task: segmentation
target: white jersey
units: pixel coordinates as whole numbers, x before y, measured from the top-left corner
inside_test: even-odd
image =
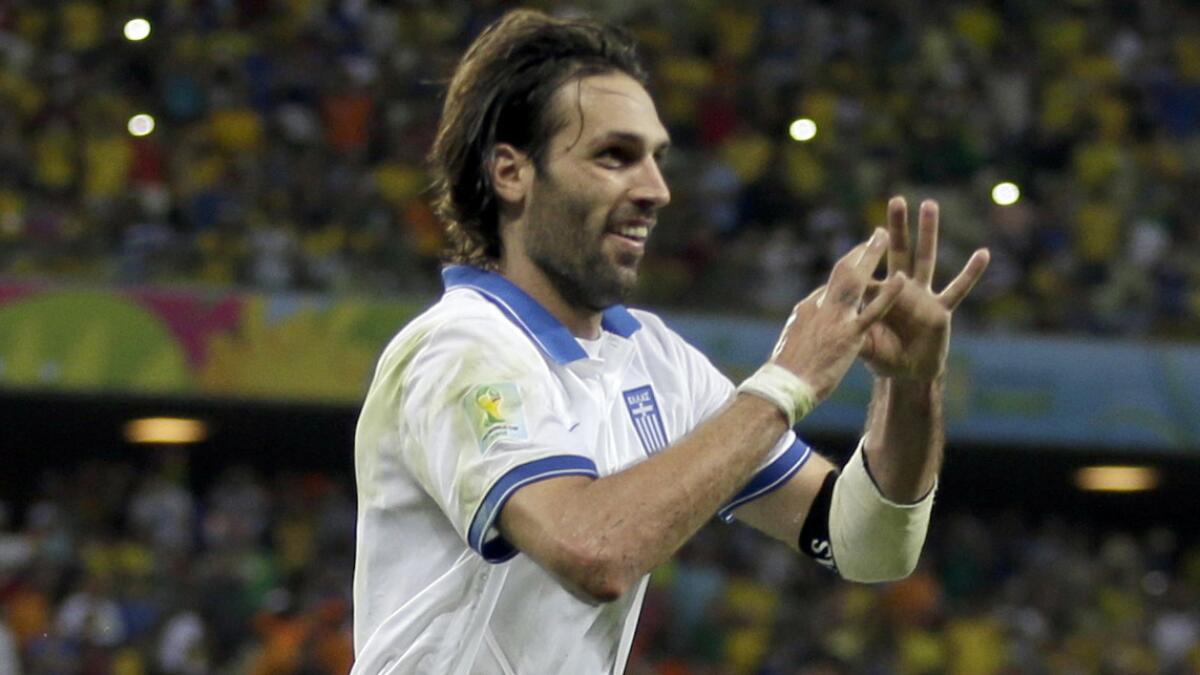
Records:
[[[440,301],[405,327],[384,350],[365,402],[356,433],[356,470],[359,501],[354,599],[355,675],[424,674],[600,675],[624,672],[647,579],[615,602],[594,605],[574,597],[548,573],[498,535],[496,524],[501,507],[518,488],[540,480],[564,475],[606,476],[635,464],[677,440],[728,401],[734,387],[709,361],[651,314],[616,306],[604,312],[602,338],[581,342],[532,298],[503,277],[470,267],[452,266],[443,271],[447,289]],[[811,451],[788,431],[744,489],[718,514],[728,520],[736,507],[781,485],[805,463]]]

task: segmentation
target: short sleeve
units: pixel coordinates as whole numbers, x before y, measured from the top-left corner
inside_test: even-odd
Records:
[[[746,503],[771,492],[781,486],[805,464],[811,455],[811,448],[789,430],[782,435],[748,483],[725,505],[717,513],[718,517],[725,522],[733,521],[733,511]],[[684,343],[685,354],[688,364],[694,409],[702,412],[698,423],[719,411],[735,393],[735,388],[731,381],[714,366],[709,359],[693,347]]]
[[[788,430],[779,440],[766,459],[748,483],[725,505],[716,513],[723,522],[733,522],[733,512],[740,506],[769,493],[786,483],[791,477],[803,467],[812,454],[811,448],[795,435],[794,431]]]
[[[709,359],[697,349],[676,336],[682,347],[682,356],[685,361],[689,392],[691,397],[690,406],[697,413],[696,424],[703,422],[724,407],[734,395],[735,387],[728,377],[715,367]]]
[[[434,499],[469,546],[490,562],[502,562],[516,554],[515,548],[498,534],[495,524],[503,505],[518,489],[540,480],[567,475],[599,476],[594,462],[571,432],[571,417],[563,394],[543,357],[521,334],[513,335],[511,327],[477,319],[446,325],[430,334],[405,368],[397,386],[402,387],[399,410],[407,438],[401,443],[404,463],[422,488]]]

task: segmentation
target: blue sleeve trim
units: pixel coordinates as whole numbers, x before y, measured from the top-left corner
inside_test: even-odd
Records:
[[[717,512],[718,518],[727,523],[733,521],[733,511],[742,505],[766,494],[780,487],[806,463],[812,451],[803,441],[797,438],[790,447],[766,467],[759,470],[746,486],[728,503]]]
[[[583,475],[597,478],[599,474],[593,461],[585,457],[573,455],[562,455],[543,458],[512,468],[494,483],[475,512],[468,531],[468,545],[490,563],[504,562],[516,555],[517,550],[500,535],[484,542],[485,535],[493,526],[503,506],[519,488],[546,479],[570,475]]]

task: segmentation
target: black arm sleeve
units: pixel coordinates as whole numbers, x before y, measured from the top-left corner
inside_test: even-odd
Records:
[[[833,557],[829,529],[829,519],[834,485],[839,474],[835,471],[830,471],[826,476],[808,512],[800,533],[799,542],[800,551],[811,557],[819,564],[834,572],[838,571]]]

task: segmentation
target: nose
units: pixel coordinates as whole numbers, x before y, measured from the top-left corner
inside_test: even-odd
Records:
[[[670,191],[657,161],[651,156],[643,160],[641,170],[637,172],[636,183],[631,193],[631,197],[635,203],[644,208],[660,208],[670,203]]]

